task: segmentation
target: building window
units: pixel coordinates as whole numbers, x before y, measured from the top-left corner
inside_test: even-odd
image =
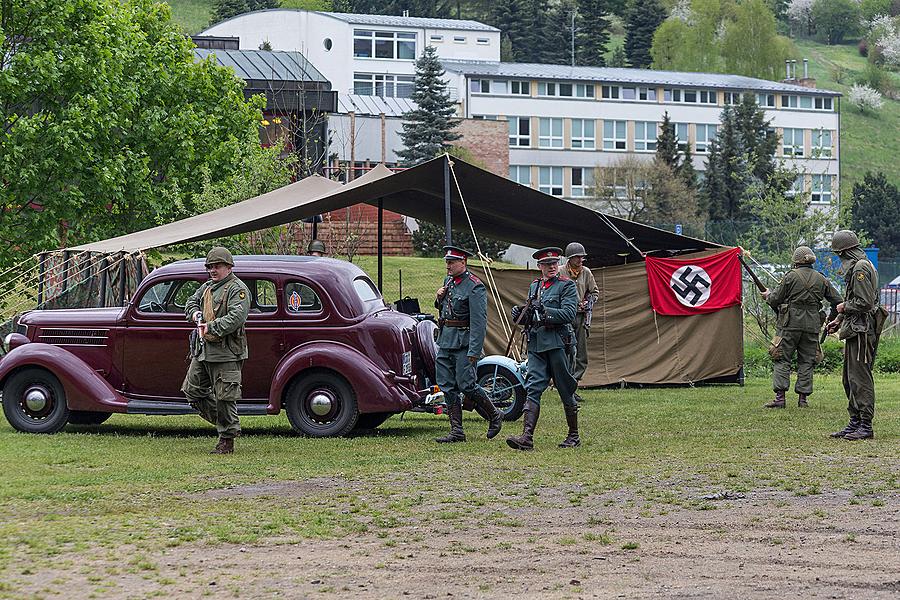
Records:
[[[563,196],[563,167],[539,167],[539,189],[541,192],[555,196]]]
[[[508,82],[504,80],[491,80],[491,94],[506,95],[508,92]]]
[[[491,42],[489,38],[476,38],[476,43],[482,45],[487,45]]]
[[[575,96],[581,98],[595,98],[595,89],[593,84],[575,84]]]
[[[644,101],[656,101],[657,97],[657,93],[655,88],[639,87],[638,90],[638,99]]]
[[[496,115],[474,115],[473,114],[472,119],[477,120],[489,120],[494,121],[498,120],[498,116]]]
[[[538,82],[538,96],[557,96],[557,90],[556,83],[550,82]]]
[[[430,35],[430,41],[435,43],[439,43],[443,42],[443,35]]]
[[[530,121],[529,117],[508,117],[509,125],[509,147],[530,147]]]
[[[812,158],[831,158],[833,149],[832,142],[832,134],[831,130],[820,129],[812,131]]]
[[[602,85],[602,98],[607,99],[620,99],[620,86]]]
[[[411,98],[414,86],[414,76],[359,73],[354,73],[354,94],[367,96]]]
[[[573,97],[573,84],[569,83],[559,83],[558,85],[559,97]]]
[[[454,36],[453,41],[456,43],[466,43],[466,37],[464,36]]]
[[[755,95],[758,106],[763,107],[775,108],[776,104],[775,98],[775,94],[765,94],[759,93]]]
[[[369,58],[415,60],[416,56],[416,33],[376,31],[354,29],[354,58]]]
[[[678,151],[683,152],[687,150],[689,142],[688,129],[688,123],[673,123],[675,130]]]
[[[813,109],[813,98],[810,96],[782,95],[782,108],[788,108]]]
[[[531,93],[530,88],[530,81],[510,81],[510,90],[511,94],[516,95],[523,95],[530,96]]]
[[[560,118],[540,118],[539,123],[539,148],[563,148],[563,120]]]
[[[571,147],[574,149],[595,149],[595,121],[592,119],[572,119],[572,134]]]
[[[635,100],[637,97],[637,88],[633,87],[623,87],[620,89],[621,99],[626,100]]]
[[[742,94],[738,92],[727,92],[727,91],[723,93],[724,99],[724,104],[729,105],[729,104],[734,105],[740,104],[742,100]]]
[[[787,197],[793,197],[803,192],[804,175],[800,174],[802,175],[798,175],[792,183],[791,187],[784,192]]]
[[[816,203],[831,203],[832,199],[832,175],[823,174],[819,175],[813,174],[811,180],[811,202]]]
[[[484,79],[471,79],[470,82],[470,91],[473,93],[482,93],[486,94],[490,93],[491,85],[490,80]]]
[[[717,125],[701,124],[696,124],[696,134],[695,149],[696,153],[707,153],[709,148],[709,144],[714,140],[717,132]]]
[[[594,176],[593,168],[577,167],[572,167],[572,184],[571,197],[584,197],[591,196],[594,184],[593,174]]]
[[[804,129],[784,128],[782,137],[783,143],[783,156],[790,157],[804,157]]]
[[[668,102],[690,103],[713,104],[717,104],[717,95],[715,90],[702,90],[684,89],[686,90],[677,89],[664,89],[664,100]]]
[[[635,123],[635,151],[655,151],[657,147],[658,125],[656,122],[645,122],[639,121]]]
[[[509,165],[509,179],[522,185],[529,186],[531,185],[531,167],[524,165]]]
[[[833,111],[833,102],[832,98],[820,97],[816,97],[814,100],[814,107],[816,110],[820,110]]]
[[[603,150],[626,150],[626,121],[621,121],[605,120],[603,126]]]

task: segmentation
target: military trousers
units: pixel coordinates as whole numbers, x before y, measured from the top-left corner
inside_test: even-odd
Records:
[[[240,425],[237,410],[237,404],[241,398],[241,375],[242,361],[218,362],[200,361],[193,357],[181,389],[192,407],[196,409],[201,417],[215,426],[220,437],[225,438],[234,438],[240,434]]]
[[[587,345],[588,331],[584,326],[586,315],[583,313],[577,313],[572,325],[574,330],[575,339],[575,343],[572,348],[572,352],[571,373],[576,382],[580,382],[587,369],[588,361]]]
[[[527,400],[540,404],[540,398],[548,386],[551,378],[553,379],[563,405],[578,407],[574,395],[577,388],[577,383],[570,371],[570,357],[564,348],[556,348],[551,350],[540,352],[529,351],[527,359],[527,371],[525,384]]]
[[[470,398],[483,397],[488,398],[485,390],[478,385],[476,366],[468,361],[467,348],[457,349],[446,349],[440,348],[437,353],[435,366],[436,382],[444,394],[448,406],[461,401],[460,393]]]
[[[794,330],[778,332],[782,339],[779,347],[781,351],[780,358],[773,360],[773,390],[777,392],[789,390],[792,361],[795,354],[797,358],[797,376],[794,389],[797,394],[811,395],[813,391],[813,374],[818,346],[818,334]]]
[[[851,418],[857,418],[867,420],[873,420],[875,409],[875,398],[874,381],[872,372],[879,339],[872,333],[855,335],[846,339],[844,347],[844,361],[842,375],[843,386],[848,399],[848,412]]]

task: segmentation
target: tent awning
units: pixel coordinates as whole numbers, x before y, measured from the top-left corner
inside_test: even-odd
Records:
[[[451,194],[451,220],[455,230],[469,230],[469,219],[478,236],[485,236],[527,246],[565,245],[568,241],[577,240],[583,243],[594,266],[623,263],[642,259],[640,252],[681,252],[714,248],[720,245],[665,231],[601,213],[540,192],[452,157]],[[268,228],[361,203],[376,205],[380,199],[385,209],[421,220],[444,224],[444,160],[442,156],[396,174],[381,164],[362,177],[344,185],[315,175],[266,194],[227,207],[154,228],[107,240],[79,246],[71,250],[105,252],[134,252],[176,243],[211,239]]]

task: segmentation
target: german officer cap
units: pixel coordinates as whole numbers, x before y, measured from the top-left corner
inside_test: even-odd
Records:
[[[234,261],[231,253],[225,247],[215,247],[210,250],[207,256],[204,266],[208,267],[213,264],[223,263],[233,267],[234,265]]]
[[[548,247],[538,250],[533,253],[532,257],[537,260],[538,263],[558,263],[563,253],[562,249],[558,247]]]
[[[467,250],[454,246],[447,245],[442,248],[445,252],[444,259],[447,260],[458,260],[465,259],[472,256],[474,254]]]

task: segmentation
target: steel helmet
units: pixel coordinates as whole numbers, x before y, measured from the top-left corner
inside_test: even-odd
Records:
[[[853,231],[847,230],[840,230],[834,233],[831,244],[832,251],[838,253],[859,246],[860,244],[858,237]]]
[[[220,263],[226,264],[233,267],[234,265],[233,255],[224,247],[214,247],[209,251],[204,265],[208,267],[213,264]]]
[[[310,241],[307,247],[307,253],[315,252],[326,253],[326,247],[323,241],[316,239]]]
[[[565,252],[566,259],[576,256],[587,256],[584,246],[580,243],[576,242],[572,242],[567,245]]]
[[[813,264],[816,259],[814,252],[807,246],[800,246],[795,249],[792,259],[794,264],[802,265],[805,264]]]

